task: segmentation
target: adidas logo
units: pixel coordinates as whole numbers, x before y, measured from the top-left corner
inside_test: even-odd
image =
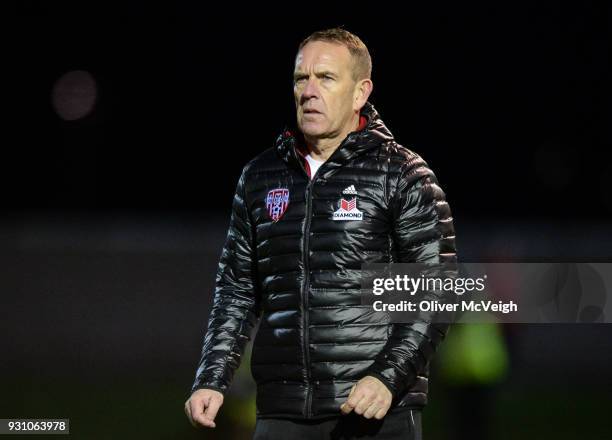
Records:
[[[357,193],[355,188],[354,185],[350,185],[350,186],[346,188],[341,192],[344,194],[351,194],[356,195]]]

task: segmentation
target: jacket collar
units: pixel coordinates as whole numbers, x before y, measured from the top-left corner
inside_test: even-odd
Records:
[[[360,114],[366,118],[367,122],[365,128],[362,130],[349,133],[339,146],[325,163],[325,174],[340,167],[352,159],[366,152],[379,147],[383,143],[392,140],[393,136],[381,119],[378,113],[370,102],[367,102],[361,110]],[[299,149],[304,147],[304,142],[302,134],[297,129],[291,130],[286,129],[276,140],[276,150],[279,156],[288,164],[302,168],[302,160]]]

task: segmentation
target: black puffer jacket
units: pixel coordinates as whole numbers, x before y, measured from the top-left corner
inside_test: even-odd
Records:
[[[313,418],[337,414],[354,383],[367,375],[377,377],[389,387],[394,397],[392,408],[425,406],[427,398],[427,378],[429,361],[445,334],[448,325],[426,323],[391,324],[370,308],[361,305],[359,271],[363,263],[390,262],[453,262],[455,258],[454,233],[450,209],[433,173],[418,155],[397,144],[369,102],[361,111],[367,122],[365,129],[350,134],[310,181],[301,156],[298,137],[286,132],[279,137],[276,147],[263,152],[245,166],[237,186],[227,238],[220,260],[213,305],[203,346],[202,356],[192,390],[208,388],[226,392],[253,330],[261,317],[252,353],[251,370],[257,385],[257,412],[259,416]]]

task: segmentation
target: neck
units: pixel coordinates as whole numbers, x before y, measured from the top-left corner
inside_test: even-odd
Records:
[[[359,125],[359,120],[360,114],[356,113],[352,117],[349,124],[346,125],[344,129],[335,136],[322,138],[312,138],[305,135],[304,138],[309,151],[312,157],[316,160],[326,161],[340,145],[350,132],[356,131]]]

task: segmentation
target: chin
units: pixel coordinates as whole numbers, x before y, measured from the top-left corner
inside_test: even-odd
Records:
[[[300,122],[299,127],[301,131],[305,136],[312,137],[317,137],[323,135],[325,132],[325,128],[323,127],[319,124],[315,124],[306,122],[307,123],[301,123]]]

